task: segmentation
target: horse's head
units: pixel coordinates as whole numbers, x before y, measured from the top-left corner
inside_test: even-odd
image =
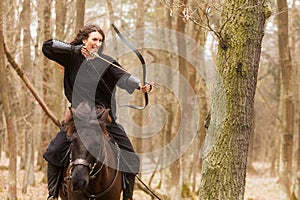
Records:
[[[103,163],[105,156],[105,152],[104,143],[107,142],[103,135],[108,134],[105,128],[105,124],[109,122],[110,119],[108,114],[109,110],[103,107],[91,108],[88,103],[82,103],[75,109],[71,108],[69,113],[65,116],[66,129],[67,135],[71,143],[71,180],[72,186],[74,191],[83,191],[88,185],[90,176],[89,176],[92,172],[93,168],[99,161]]]

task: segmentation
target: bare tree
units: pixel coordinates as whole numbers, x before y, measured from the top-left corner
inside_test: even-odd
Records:
[[[75,33],[77,33],[84,24],[85,16],[85,0],[76,0],[76,20],[75,29]]]
[[[1,93],[3,108],[5,116],[5,120],[6,124],[9,142],[8,144],[9,148],[9,157],[10,155],[9,164],[9,175],[8,180],[10,180],[8,184],[8,199],[17,199],[17,184],[16,186],[17,177],[16,173],[17,168],[16,135],[14,131],[14,127],[12,117],[12,115],[9,102],[8,81],[5,75],[6,74],[5,61],[4,56],[0,56],[0,82],[2,89],[1,88]],[[1,1],[0,6],[0,55],[5,55],[4,50],[3,21],[3,7],[4,9],[3,1]]]
[[[194,82],[191,83],[193,86],[198,98],[200,112],[199,114],[200,116],[198,133],[198,137],[195,139],[193,152],[194,158],[191,166],[193,171],[192,172],[192,186],[194,193],[196,188],[197,182],[197,177],[202,166],[202,161],[200,156],[199,158],[199,151],[203,144],[206,133],[205,125],[205,121],[208,115],[208,103],[207,98],[208,89],[206,83],[206,73],[201,70],[201,75],[197,76],[197,72],[195,68],[190,73]],[[192,23],[190,26],[191,30],[190,31],[192,37],[197,44],[200,44],[201,48],[199,48],[195,51],[192,52],[194,57],[197,58],[199,65],[193,67],[205,66],[205,60],[206,56],[204,51],[207,38],[207,32],[206,28],[195,23]],[[206,16],[204,10],[206,10],[208,6],[204,1],[196,1],[194,0],[190,2],[192,8],[196,8],[192,15],[193,19],[198,19],[198,21],[206,21]]]
[[[145,20],[144,17],[144,8],[145,10],[144,4],[144,0],[138,0],[137,3],[137,11],[136,9],[137,15],[137,19],[140,19],[136,21],[136,27],[138,30],[136,35],[137,45],[136,47],[139,49],[143,49],[144,43],[144,33],[143,29],[138,29],[144,27]],[[133,117],[134,122],[141,126],[142,126],[143,122],[143,114],[148,111],[144,110],[146,111],[135,111]],[[134,137],[132,141],[136,151],[138,152],[142,152],[143,142],[144,141],[140,138]],[[135,105],[143,105],[143,98],[139,97],[140,98],[135,98],[134,103],[135,101]],[[142,158],[140,158],[140,162],[143,162]],[[138,133],[141,134],[142,136],[142,133]]]
[[[287,0],[277,0],[278,16],[277,14],[278,32],[278,42],[279,58],[281,78],[281,109],[282,123],[281,125],[282,131],[280,147],[279,173],[281,182],[284,186],[288,197],[290,194],[291,179],[292,169],[293,139],[294,125],[294,107],[293,78],[292,62],[289,43],[288,9]]]
[[[23,185],[22,192],[25,193],[27,192],[27,187],[28,183],[33,186],[35,182],[34,177],[34,141],[32,125],[33,117],[26,119],[24,118],[24,140],[25,156],[24,160],[25,166],[25,176],[23,180]],[[31,13],[30,8],[30,0],[25,0],[23,3],[23,9],[21,13],[21,21],[23,21],[22,25],[24,35],[22,53],[23,57],[23,61],[22,61],[24,68],[27,72],[31,71],[32,66],[31,57],[31,45],[30,38],[31,40],[30,27],[30,22],[31,16],[30,18]],[[25,101],[21,103],[23,103],[22,107],[26,109],[23,110],[25,116],[30,115],[28,116],[33,116],[34,112],[33,111],[33,104],[28,95],[24,96]]]
[[[171,141],[174,136],[176,132],[177,124],[176,126],[177,121],[176,120],[177,116],[178,106],[173,102],[169,100],[165,101],[164,98],[172,99],[173,97],[168,88],[160,88],[158,96],[161,97],[159,101],[164,103],[163,105],[166,111],[167,115],[167,120],[162,131],[163,133],[163,137],[161,141],[163,145],[167,145]],[[161,190],[165,197],[164,199],[171,199],[177,187],[173,187],[173,183],[179,178],[175,176],[176,172],[176,168],[179,164],[178,160],[175,166],[173,164],[165,167],[161,171],[162,176],[161,181]],[[168,30],[173,28],[172,22],[172,18],[169,13],[171,11],[166,7],[164,11],[165,22],[165,26]],[[159,52],[159,55],[165,55],[157,58],[162,59],[162,63],[168,66],[172,66],[172,62],[171,55],[167,52],[163,52],[163,54]],[[162,73],[158,71],[157,74],[158,75],[165,80],[166,80],[169,85],[175,84],[172,78],[172,74]],[[167,31],[163,33],[166,34],[159,37],[163,38],[163,43],[167,48],[171,42],[169,39],[172,35]],[[164,167],[167,160],[168,162],[168,156],[169,156],[167,151],[163,151],[161,157],[162,155],[161,161]],[[173,4],[173,0],[168,2],[171,6]],[[176,196],[178,199],[178,193]],[[181,169],[177,169],[178,171]]]
[[[49,63],[50,63],[47,59],[43,58],[43,73],[42,78],[43,86],[42,90],[44,100],[47,105],[50,105],[50,101],[51,99],[49,91],[50,89],[50,74],[51,76],[53,70],[49,67]],[[42,6],[43,12],[43,35],[44,40],[50,39],[52,37],[51,32],[51,8],[52,0],[48,0],[44,1],[41,2],[43,2]],[[41,145],[42,147],[40,151],[45,152],[46,148],[48,145],[49,141],[54,133],[51,133],[49,119],[47,116],[43,116],[42,121],[42,127],[43,133],[41,139]],[[41,166],[44,170],[46,168],[46,164],[45,161],[41,163],[43,165]]]
[[[108,0],[106,1],[107,3],[107,7],[109,19],[109,24],[114,24],[115,22],[115,18],[113,9],[112,0]],[[113,31],[112,33],[113,37],[112,42],[112,46],[114,50],[112,51],[117,52],[118,52],[118,48],[117,41],[115,35],[116,37],[116,33]]]
[[[177,32],[176,37],[178,49],[178,59],[179,73],[186,79],[188,79],[188,71],[187,69],[188,65],[185,59],[186,57],[186,44],[184,38],[180,35],[185,33],[185,29],[186,25],[182,17],[181,17],[186,5],[187,5],[187,0],[179,0],[179,5],[183,5],[178,8],[177,12],[176,25],[176,30]],[[181,194],[183,186],[182,187],[183,179],[183,175],[181,169],[182,165],[181,164],[183,160],[180,158],[175,161],[172,165],[171,169],[172,175],[172,181],[177,183],[174,189],[172,197],[174,199],[181,199]],[[190,111],[188,105],[188,98],[187,100],[188,95],[185,88],[184,89],[182,85],[179,85],[179,93],[183,106],[180,108],[184,118],[187,118],[186,114]],[[176,144],[178,148],[174,151],[177,153],[181,152],[181,143],[183,139],[183,134],[181,134],[180,138],[177,142],[177,144]],[[184,126],[183,131],[189,138],[189,133],[187,133],[187,129]],[[180,119],[178,117],[175,123],[179,124]],[[187,166],[187,170],[189,165],[189,163],[185,163]]]
[[[52,80],[53,80],[54,84],[53,84],[55,89],[53,91],[53,110],[60,119],[64,118],[62,117],[66,107],[63,87],[63,70],[61,66],[55,62],[55,66],[53,70],[54,72]],[[56,0],[55,3],[55,10],[56,14],[55,23],[55,37],[61,40],[65,40],[66,24],[67,10],[67,0],[59,0],[61,1]]]
[[[294,72],[293,75],[294,79],[293,81],[295,88],[294,87],[295,93],[295,119],[296,123],[295,124],[295,128],[297,135],[295,135],[295,139],[297,138],[297,141],[295,141],[296,146],[298,144],[296,161],[297,165],[296,169],[297,173],[293,173],[298,175],[294,178],[296,178],[296,182],[295,182],[293,187],[291,187],[295,190],[293,191],[298,199],[300,198],[300,178],[299,174],[300,170],[300,136],[299,138],[300,132],[300,87],[299,80],[300,70],[299,66],[300,60],[298,54],[299,56],[300,50],[300,41],[299,43],[300,35],[300,25],[299,20],[300,16],[300,12],[296,3],[296,0],[293,0],[292,9],[290,13],[291,15],[291,21],[290,25],[291,29],[291,52],[293,60],[293,68]]]

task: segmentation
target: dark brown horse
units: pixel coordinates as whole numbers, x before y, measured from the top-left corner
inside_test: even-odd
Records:
[[[65,118],[67,136],[71,142],[70,164],[66,172],[65,180],[67,184],[67,188],[68,198],[63,198],[61,191],[60,195],[62,199],[77,200],[91,199],[102,200],[119,200],[122,189],[121,179],[122,175],[119,169],[120,149],[111,139],[106,129],[106,123],[110,123],[109,110],[101,106],[95,108],[91,108],[88,103],[83,102],[75,109],[72,108]]]

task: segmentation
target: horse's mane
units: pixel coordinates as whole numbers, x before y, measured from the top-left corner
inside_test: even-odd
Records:
[[[81,124],[86,124],[95,125],[99,124],[104,132],[104,133],[108,135],[108,133],[106,130],[106,124],[111,122],[112,121],[109,115],[109,109],[108,109],[103,106],[99,105],[95,107],[91,107],[88,102],[82,102],[75,108],[69,108],[69,109],[66,114],[64,121],[65,121],[65,133],[66,131],[68,137],[70,137],[76,130],[75,122],[76,120],[76,125]]]

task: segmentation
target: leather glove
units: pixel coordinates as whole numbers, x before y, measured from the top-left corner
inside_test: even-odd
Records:
[[[53,39],[52,42],[52,48],[53,52],[62,53],[69,53],[67,52],[80,53],[81,51],[81,47],[82,49],[83,44],[77,45],[73,45],[59,40]]]

